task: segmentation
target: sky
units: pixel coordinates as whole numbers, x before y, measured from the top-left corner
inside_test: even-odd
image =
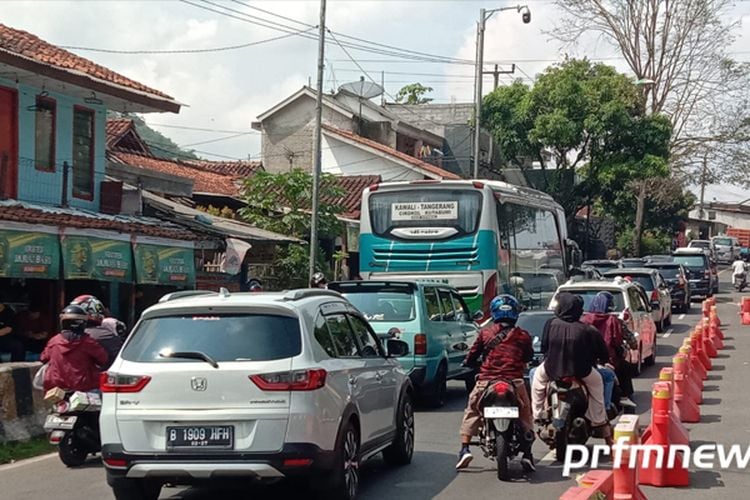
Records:
[[[260,159],[260,135],[250,129],[257,116],[316,78],[317,42],[277,30],[282,24],[287,31],[313,33],[319,17],[319,1],[179,0],[72,0],[23,1],[5,0],[0,2],[0,23],[30,32],[55,45],[78,48],[70,50],[172,96],[185,105],[179,114],[148,114],[143,117],[152,126],[181,145],[209,159],[242,158]],[[411,0],[328,0],[327,27],[333,32],[326,47],[325,91],[362,77],[380,82],[384,78],[388,102],[407,83],[419,82],[435,89],[431,95],[437,102],[471,102],[473,95],[473,64],[475,53],[476,23],[480,10],[515,5],[519,2],[457,0],[453,1]],[[561,13],[550,0],[525,0],[533,16],[530,24],[524,24],[517,10],[496,13],[487,23],[485,45],[486,71],[496,62],[506,71],[515,62],[516,73],[501,76],[501,84],[520,77],[528,83],[546,67],[566,55],[601,59],[627,73],[627,68],[612,47],[600,40],[589,39],[575,47],[562,47],[545,32],[553,28]],[[451,64],[396,59],[336,45],[347,41],[373,46],[369,41],[457,60]],[[750,1],[740,0],[732,10],[729,20],[742,22],[735,45],[731,49],[739,60],[750,60]],[[90,51],[84,48],[136,51],[191,50],[241,45],[274,38],[278,39],[239,49],[199,53],[163,54],[121,54]],[[708,187],[706,198],[727,200],[750,198],[745,190]],[[491,75],[484,78],[485,93],[493,88]],[[210,129],[198,131],[179,127]],[[259,9],[283,16],[279,18]]]

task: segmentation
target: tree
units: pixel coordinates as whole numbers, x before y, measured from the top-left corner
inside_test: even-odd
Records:
[[[746,145],[750,110],[746,96],[750,75],[750,65],[733,62],[727,52],[735,38],[737,22],[727,24],[725,20],[733,2],[729,0],[557,0],[556,4],[565,13],[551,34],[566,44],[585,42],[588,35],[606,40],[619,51],[637,80],[644,82],[643,91],[644,103],[649,113],[664,113],[671,118],[673,133],[670,148],[670,163],[672,171],[693,182],[701,163],[695,160],[707,156],[714,159],[714,168],[722,165],[722,161],[733,157],[750,158]],[[741,179],[746,183],[748,177],[745,172]]]
[[[399,90],[396,96],[396,102],[400,103],[405,101],[405,104],[425,104],[431,102],[432,98],[423,97],[424,95],[433,91],[433,88],[425,86],[419,83],[407,84]]]
[[[275,174],[262,171],[245,180],[243,193],[246,206],[238,212],[248,222],[260,228],[308,241],[310,236],[312,187],[312,174],[300,169],[293,169],[292,171]],[[306,287],[309,261],[309,244],[291,244],[278,250],[275,265],[275,272],[279,288]],[[324,173],[321,179],[321,202],[319,206],[319,235],[324,236],[334,236],[340,234],[342,226],[337,217],[342,209],[338,199],[344,195],[334,176]],[[317,264],[319,270],[325,271],[328,267],[325,260],[325,253],[321,250],[317,253],[320,257]]]

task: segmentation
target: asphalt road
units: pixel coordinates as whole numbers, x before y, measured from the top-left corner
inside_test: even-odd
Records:
[[[498,498],[553,499],[576,483],[570,478],[563,478],[561,465],[552,461],[545,446],[537,440],[534,450],[539,463],[537,473],[525,478],[517,464],[511,465],[516,474],[514,480],[508,483],[497,482],[493,463],[477,455],[469,469],[456,474],[454,467],[458,446],[457,433],[466,397],[462,384],[450,384],[448,405],[439,410],[421,410],[417,415],[417,441],[413,464],[402,468],[388,468],[378,457],[364,465],[360,499],[366,500],[386,498],[415,500],[432,498],[477,500]],[[719,314],[725,326],[726,347],[713,362],[714,368],[706,382],[701,423],[688,425],[692,447],[707,443],[750,445],[749,391],[750,381],[750,363],[745,353],[750,352],[750,327],[739,326],[738,309],[739,295],[724,291],[719,297]],[[112,498],[101,463],[94,458],[82,468],[73,470],[65,468],[54,455],[6,466],[0,466],[0,498],[32,500],[40,499],[71,500]],[[691,487],[679,489],[643,487],[648,499],[703,499],[715,496],[725,499],[745,499],[750,497],[750,473],[745,469],[691,471]],[[636,379],[636,400],[642,413],[641,424],[648,424],[651,386],[660,368],[671,364],[671,360],[686,333],[693,328],[699,316],[699,305],[695,303],[691,313],[683,317],[675,315],[673,327],[665,334],[659,334],[657,363]],[[299,491],[287,486],[234,490],[163,488],[160,499],[206,500],[216,498],[253,499],[300,497]],[[723,290],[729,290],[728,274],[724,273]]]

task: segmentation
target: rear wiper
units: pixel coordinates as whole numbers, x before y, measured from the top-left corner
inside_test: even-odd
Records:
[[[195,359],[202,360],[208,363],[215,368],[219,368],[217,361],[216,361],[205,353],[197,351],[189,351],[175,352],[165,349],[159,352],[159,356],[165,358],[174,358]]]

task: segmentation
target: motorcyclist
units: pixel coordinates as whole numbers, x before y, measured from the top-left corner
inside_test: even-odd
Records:
[[[732,284],[736,286],[738,277],[743,276],[741,275],[746,275],[747,271],[747,264],[739,257],[733,262],[732,267],[733,272],[732,277]]]
[[[323,289],[327,288],[327,284],[328,284],[327,280],[325,276],[322,272],[316,272],[312,277],[310,281],[310,288],[319,288]]]
[[[107,361],[103,367],[106,371],[114,361],[124,343],[122,338],[110,329],[102,325],[105,313],[105,308],[101,301],[92,295],[81,295],[74,299],[70,304],[79,306],[87,313],[87,327],[85,332],[105,349],[108,355]]]
[[[533,425],[530,402],[523,378],[525,366],[533,357],[532,339],[528,331],[515,327],[521,308],[519,302],[511,295],[500,295],[490,302],[490,314],[494,322],[480,331],[464,362],[465,366],[473,367],[479,364],[479,371],[477,383],[469,396],[460,431],[461,447],[456,469],[464,469],[473,459],[469,445],[472,437],[477,433],[481,418],[479,404],[486,388],[493,380],[502,379],[513,382],[519,403],[520,423],[533,437]],[[530,472],[535,470],[530,440],[523,454],[522,463],[524,469]]]
[[[548,321],[542,334],[541,351],[546,357],[536,370],[532,382],[532,402],[534,419],[538,422],[544,409],[548,382],[567,377],[573,377],[579,380],[586,386],[588,394],[588,407],[586,415],[592,425],[593,434],[610,442],[612,434],[612,430],[607,418],[604,399],[604,390],[602,377],[594,367],[600,362],[606,362],[609,355],[606,345],[599,331],[595,328],[580,321],[584,303],[581,297],[568,292],[562,292],[557,296],[556,317]]]
[[[62,331],[51,339],[47,344],[40,357],[41,361],[47,364],[43,383],[45,391],[58,387],[65,390],[86,392],[98,389],[100,369],[106,364],[108,357],[106,350],[97,342],[85,333],[88,317],[87,312],[77,305],[69,305],[61,311],[60,318]]]
[[[614,297],[610,292],[604,291],[596,294],[589,307],[589,311],[582,316],[581,321],[591,325],[598,329],[606,345],[609,354],[608,363],[616,374],[621,392],[620,406],[635,407],[636,405],[630,397],[634,394],[632,379],[632,368],[625,360],[625,343],[629,349],[637,349],[638,345],[637,339],[620,318],[610,314],[614,307]],[[605,379],[605,400],[611,400],[611,388],[607,399],[607,383]],[[604,380],[605,374],[600,369],[600,373]]]

